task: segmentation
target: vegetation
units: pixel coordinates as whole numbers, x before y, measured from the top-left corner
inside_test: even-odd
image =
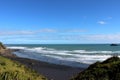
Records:
[[[2,49],[6,49],[6,48],[0,41],[0,51]]]
[[[46,80],[46,78],[41,75],[37,74],[36,72],[31,70],[31,69],[26,68],[25,66],[20,64],[20,63],[13,61],[9,59],[5,58],[1,56],[0,57],[0,80]]]
[[[97,62],[89,66],[87,69],[80,73],[75,77],[70,80],[120,80],[120,58],[119,58],[115,56],[113,57],[112,57],[102,62]]]

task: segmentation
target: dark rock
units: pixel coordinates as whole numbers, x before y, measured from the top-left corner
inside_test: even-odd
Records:
[[[118,44],[112,44],[109,46],[118,46]]]
[[[0,51],[2,49],[6,49],[6,48],[0,41]]]
[[[20,49],[11,49],[12,52],[16,52],[21,50]]]
[[[0,41],[0,54],[1,56],[12,57],[16,57],[16,55],[11,53],[14,52],[10,49],[7,49]]]

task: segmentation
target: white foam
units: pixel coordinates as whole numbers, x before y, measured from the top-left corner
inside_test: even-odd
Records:
[[[18,46],[20,47],[16,46],[11,46],[13,47],[8,47],[6,48],[15,49],[26,49],[27,47]]]
[[[87,54],[92,53],[102,53],[106,54],[115,53],[117,51],[113,52],[115,51],[92,51],[80,50],[73,50],[73,52],[78,53],[89,53]]]
[[[81,67],[80,63],[81,64],[84,65],[82,64],[88,65],[93,63],[97,61],[102,61],[110,57],[112,57],[110,56],[116,53],[119,53],[120,51],[94,51],[78,50],[59,50],[43,47],[34,47],[30,48],[26,47],[19,46],[21,47],[12,46],[14,47],[10,47],[8,48],[15,49],[20,49],[22,50],[16,53],[15,54],[19,56],[24,57],[35,59],[49,62],[58,64],[62,64],[67,65]]]

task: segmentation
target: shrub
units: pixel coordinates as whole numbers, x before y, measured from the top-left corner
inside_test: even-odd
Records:
[[[80,73],[78,75],[71,79],[72,80],[120,80],[120,59],[118,57],[114,56],[102,62],[97,62],[89,66],[87,69]]]

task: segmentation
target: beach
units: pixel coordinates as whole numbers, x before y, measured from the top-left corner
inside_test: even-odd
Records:
[[[75,68],[67,66],[60,65],[52,64],[49,63],[36,60],[26,58],[14,57],[8,57],[11,59],[15,61],[21,62],[20,63],[25,65],[25,66],[34,70],[38,73],[39,73],[48,78],[48,80],[69,80],[73,76],[78,75],[76,74],[80,72],[85,69],[81,68]]]
[[[78,44],[80,45],[73,44],[65,45],[67,44],[61,45],[51,45],[45,44],[47,45],[35,44],[20,44],[22,45],[15,44],[17,45],[13,44],[15,45],[6,45],[9,49],[13,50],[12,53],[12,55],[16,55],[16,57],[8,57],[11,59],[15,61],[17,61],[36,71],[41,74],[47,77],[48,79],[49,80],[68,80],[79,73],[80,72],[87,68],[89,65],[97,61],[103,61],[108,58],[120,52],[119,50],[120,46],[112,47],[108,44]]]
[[[6,44],[7,48],[12,49],[16,49],[20,50],[12,53],[20,57],[26,58],[33,59],[45,62],[61,65],[71,66],[74,67],[79,67],[77,68],[81,67],[86,68],[91,64],[95,63],[96,61],[100,61],[100,62],[105,60],[110,57],[114,55],[119,55],[120,51],[120,46],[114,46],[116,47],[110,46],[110,44],[9,44],[11,45],[7,45]]]
[[[120,80],[120,40],[120,14],[120,0],[0,0],[0,58],[0,80],[47,80],[45,79],[52,80]],[[102,62],[112,57],[117,57],[118,61],[114,61],[109,63],[109,62],[103,65]],[[30,69],[30,71],[27,70]]]
[[[7,51],[7,49],[3,52],[5,53],[1,53],[1,56],[3,56],[10,59],[14,61],[16,61],[26,66],[26,67],[31,69],[35,71],[41,75],[45,76],[48,80],[69,80],[74,76],[78,74],[80,72],[84,70],[84,68],[77,68],[63,65],[59,65],[45,62],[32,59],[24,58],[16,56],[18,55],[11,54],[15,51],[19,51],[17,50],[12,50],[8,49]]]
[[[0,49],[1,47],[0,54],[0,55],[12,60],[13,61],[18,62],[26,66],[26,67],[31,69],[32,70],[33,70],[39,74],[44,76],[49,80],[69,80],[74,76],[76,75],[83,70],[85,69],[78,67],[80,68],[77,68],[69,66],[56,64],[47,62],[45,62],[38,60],[28,58],[24,58],[16,55],[15,53],[14,55],[14,52],[18,52],[22,50],[20,49],[12,49],[6,48],[4,45],[3,47],[1,42]]]
[[[69,66],[61,65],[54,64],[45,62],[39,60],[39,61],[37,60],[25,58],[19,57],[17,55],[13,54],[14,52],[19,51],[21,50],[17,49],[12,49],[2,48],[5,47],[0,45],[0,56],[3,56],[7,58],[12,60],[13,61],[18,62],[26,66],[26,67],[31,69],[32,70],[33,70],[41,75],[45,76],[48,80],[68,80],[72,78],[72,76],[78,75],[77,74],[81,71],[85,69],[82,68],[74,68]]]

